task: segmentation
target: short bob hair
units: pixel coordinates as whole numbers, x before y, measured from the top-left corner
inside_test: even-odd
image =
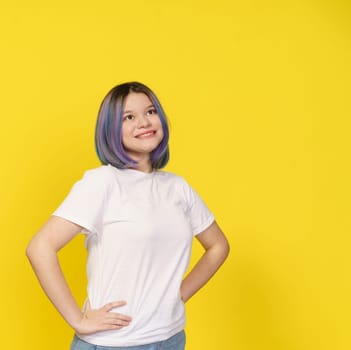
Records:
[[[128,168],[136,168],[137,162],[129,157],[122,143],[122,125],[123,107],[126,96],[132,92],[139,93],[143,93],[148,96],[157,112],[160,119],[164,135],[162,140],[155,150],[151,154],[151,163],[153,169],[159,169],[164,167],[167,163],[169,159],[169,148],[168,144],[169,136],[169,132],[167,118],[158,99],[151,89],[139,82],[128,82],[116,86],[111,89],[102,101],[98,114],[95,131],[95,145],[97,154],[102,164],[106,165],[109,164],[121,169]]]

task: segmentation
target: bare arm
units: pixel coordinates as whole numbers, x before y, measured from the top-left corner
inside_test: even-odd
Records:
[[[213,222],[208,228],[196,236],[196,237],[204,248],[205,252],[201,258],[183,281],[181,287],[181,295],[184,302],[185,302],[195,294],[201,287],[205,285],[223,263],[229,254],[229,244],[226,238],[216,222]]]
[[[110,312],[114,308],[126,304],[122,300],[110,303],[97,310],[91,310],[89,302],[84,313],[82,313],[71,292],[62,272],[57,256],[57,252],[77,235],[82,229],[82,227],[59,217],[52,216],[32,239],[27,248],[26,253],[36,275],[45,293],[69,325],[80,334],[87,334],[110,329],[119,329],[129,324],[132,319],[128,316]]]

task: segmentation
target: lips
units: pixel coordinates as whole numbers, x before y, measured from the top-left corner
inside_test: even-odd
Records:
[[[137,138],[144,138],[153,136],[156,132],[157,131],[151,130],[150,131],[146,131],[142,133],[135,136]]]

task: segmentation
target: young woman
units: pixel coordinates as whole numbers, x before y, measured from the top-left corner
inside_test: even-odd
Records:
[[[115,349],[144,349],[183,350],[185,343],[185,316],[184,303],[196,293],[211,277],[225,260],[229,251],[229,244],[210,211],[198,195],[182,177],[160,170],[167,164],[169,157],[168,140],[169,136],[166,116],[155,94],[145,85],[135,82],[115,86],[103,100],[98,115],[95,140],[97,153],[103,165],[86,172],[81,180],[75,183],[67,197],[27,246],[27,255],[45,293],[66,321],[76,331],[70,350]],[[87,298],[82,312],[73,297],[62,272],[57,257],[57,252],[75,237],[80,232],[85,233],[88,252],[87,271],[88,279]],[[192,240],[195,235],[206,251],[187,276],[183,278],[189,262]]]

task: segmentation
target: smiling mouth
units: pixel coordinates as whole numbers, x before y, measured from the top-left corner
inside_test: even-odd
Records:
[[[151,132],[144,133],[136,136],[136,138],[141,138],[153,136],[156,132],[154,131],[149,131]]]

